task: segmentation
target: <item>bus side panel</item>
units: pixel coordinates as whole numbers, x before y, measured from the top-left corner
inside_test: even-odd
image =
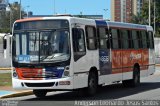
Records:
[[[140,76],[143,77],[148,76],[148,72],[149,58],[149,53],[148,49],[143,49],[142,52],[142,65],[140,67],[141,73],[140,71]]]
[[[118,74],[117,78],[114,80],[118,81],[121,81],[122,79],[122,50],[112,50],[112,74]]]
[[[150,75],[154,73],[155,71],[155,53],[154,49],[149,49],[149,66],[148,75]]]
[[[109,49],[105,50],[99,50],[99,57],[100,71],[100,75],[107,75],[112,73],[111,70],[111,64],[110,57],[110,53]]]
[[[122,65],[123,69],[122,67],[123,75],[123,80],[132,79],[133,77],[133,72],[134,66],[137,62],[139,64],[141,73],[141,76],[147,76],[148,74],[148,66],[149,62],[148,55],[148,50],[123,50],[122,53]]]
[[[132,50],[127,49],[129,50],[127,50],[123,50],[122,53],[122,65],[123,69],[122,67],[123,75],[123,80],[130,79],[132,78],[133,74],[133,67],[135,59],[134,61],[131,56],[134,54],[138,54]]]

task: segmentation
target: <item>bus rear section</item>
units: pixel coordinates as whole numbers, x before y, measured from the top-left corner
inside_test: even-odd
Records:
[[[130,86],[134,87],[138,85],[139,85],[141,76],[142,77],[146,77],[153,74],[155,71],[155,57],[154,48],[153,31],[152,27],[142,25],[123,23],[113,22],[97,21],[98,36],[99,42],[100,48],[99,46],[100,64],[100,71],[101,75],[99,77],[99,83],[102,84],[108,84],[116,82],[122,81],[125,86]]]

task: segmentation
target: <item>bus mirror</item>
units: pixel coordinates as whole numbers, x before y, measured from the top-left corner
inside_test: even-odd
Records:
[[[7,41],[6,36],[4,36],[3,41],[3,49],[5,50],[7,47]]]

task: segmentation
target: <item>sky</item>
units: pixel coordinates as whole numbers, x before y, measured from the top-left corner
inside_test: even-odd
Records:
[[[84,15],[103,15],[103,17],[109,19],[111,18],[110,13],[110,0],[25,0],[21,0],[22,6],[25,11],[32,11],[34,15],[53,15],[54,13],[61,14],[65,14],[77,15],[81,13]],[[17,2],[21,1],[19,0],[9,0],[10,3]],[[54,5],[54,3],[55,4],[55,8]],[[55,3],[53,2],[55,1]]]

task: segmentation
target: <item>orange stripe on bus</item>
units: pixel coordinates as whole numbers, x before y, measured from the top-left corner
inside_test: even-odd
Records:
[[[148,49],[143,49],[139,50],[112,50],[112,74],[127,72],[132,72],[133,70],[133,68],[130,68],[128,67],[132,67],[130,66],[134,67],[135,63],[138,63],[140,65],[140,69],[142,70],[146,70],[148,69],[149,61],[149,54]],[[127,66],[128,68],[126,68]]]
[[[43,18],[41,17],[37,17],[33,18],[28,18],[24,19],[16,20],[16,22],[23,22],[30,21],[43,20]]]
[[[39,78],[39,75],[42,76],[43,72],[44,71],[40,68],[33,68],[35,69],[27,68],[16,68],[16,73],[17,71],[18,77],[19,79],[28,80],[41,80],[44,78]]]

